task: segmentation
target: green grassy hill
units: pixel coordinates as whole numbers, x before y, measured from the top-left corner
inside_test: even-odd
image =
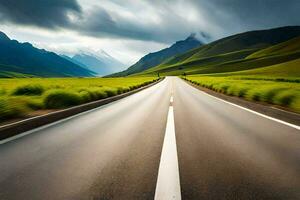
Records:
[[[26,74],[21,71],[23,71],[21,67],[13,66],[6,65],[0,64],[0,78],[23,78],[34,77],[34,76],[30,74]]]
[[[188,61],[173,63],[175,64],[169,64],[174,62],[174,60],[173,59],[161,65],[155,67],[143,72],[144,73],[150,73],[158,71],[161,73],[171,72],[173,71],[180,74],[183,69],[186,71],[191,70],[195,69],[193,68],[199,69],[199,66],[208,66],[217,65],[217,64],[229,62],[233,60],[240,60],[251,54],[257,50],[258,49],[249,49],[245,50],[233,52],[207,57],[205,57]],[[178,59],[176,56],[174,59]],[[181,55],[184,56],[186,55]],[[180,57],[182,56],[177,56]]]
[[[192,34],[189,37],[184,40],[180,41],[178,41],[169,47],[156,52],[150,53],[141,58],[138,62],[131,66],[127,69],[121,72],[120,72],[113,74],[107,76],[109,77],[116,77],[127,76],[132,74],[139,73],[148,69],[156,66],[164,62],[175,55],[177,55],[188,51],[197,47],[201,46],[203,44],[194,36],[196,35]]]
[[[218,73],[231,72],[269,66],[272,65],[282,63],[300,58],[300,26],[293,26],[291,27],[284,27],[266,30],[246,32],[221,39],[179,55],[173,56],[159,65],[134,75],[152,75],[156,74],[165,75],[180,75],[184,73],[189,74],[197,74]]]
[[[294,38],[285,42],[278,44],[262,50],[256,52],[252,54],[247,57],[249,59],[253,58],[257,58],[267,56],[277,55],[282,54],[288,54],[292,52],[295,52],[300,51],[300,36],[295,38]]]
[[[300,80],[300,58],[292,61],[285,62],[280,64],[273,65],[266,67],[258,68],[250,70],[241,71],[228,73],[222,75],[232,76],[241,75],[245,76],[244,75],[250,76],[251,75],[256,76],[260,76],[271,77],[269,78],[275,77],[290,78],[294,77]]]
[[[215,73],[232,72],[258,68],[263,67],[269,66],[289,61],[300,58],[300,52],[295,53],[286,55],[279,55],[267,57],[264,57],[256,59],[245,59],[235,60],[228,62],[222,63],[217,65],[207,66],[202,68],[196,67],[192,68],[192,69],[187,71],[188,74],[197,74],[202,73],[200,74]]]

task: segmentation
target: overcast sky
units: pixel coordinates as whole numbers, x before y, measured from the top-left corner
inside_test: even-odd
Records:
[[[257,29],[263,29],[281,26],[294,25],[300,25],[300,0],[0,0],[0,30],[6,33],[9,37],[23,42],[27,41],[33,43],[35,46],[60,53],[71,55],[81,51],[95,52],[104,50],[127,65],[133,64],[142,56],[147,53],[159,50],[170,45],[175,41],[184,39],[191,33],[197,33],[198,38],[204,42],[209,42],[219,38],[240,32]]]

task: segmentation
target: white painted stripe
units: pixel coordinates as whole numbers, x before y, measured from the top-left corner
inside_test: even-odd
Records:
[[[172,104],[173,102],[173,96],[171,96],[170,101]]]
[[[175,132],[174,117],[173,107],[171,106],[169,107],[167,123],[162,151],[160,163],[159,168],[155,194],[155,200],[181,200],[181,192],[180,187],[179,172],[177,152]]]
[[[299,130],[300,130],[300,126],[293,124],[289,123],[285,121],[274,118],[263,114],[252,110],[241,106],[227,101],[214,96],[202,91],[200,91],[204,94],[218,100],[228,104],[239,108],[252,113],[257,115],[274,121],[285,125],[296,129]]]

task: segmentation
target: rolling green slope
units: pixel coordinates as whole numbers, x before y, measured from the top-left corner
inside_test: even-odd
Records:
[[[7,71],[3,71],[1,72],[0,73],[0,78],[29,78],[36,77],[32,75],[19,73]]]
[[[285,78],[286,77],[290,78],[294,77],[298,79],[300,79],[300,58],[292,61],[285,62],[280,64],[272,65],[271,66],[254,69],[241,71],[223,74],[228,76],[245,75],[249,76],[250,75],[257,76],[276,77],[281,77]]]
[[[246,55],[252,52],[252,50],[246,50],[248,51],[243,51],[214,56],[214,57],[205,58],[189,62],[182,63],[169,66],[159,66],[152,69],[136,75],[143,75],[147,74],[147,75],[159,73],[162,75],[182,75],[183,73],[190,74],[200,74],[217,73],[232,72],[237,71],[246,70],[268,66],[285,62],[300,58],[300,52],[294,52],[289,54],[277,55],[251,59],[245,59]]]
[[[22,67],[12,66],[0,64],[0,78],[22,78],[35,77],[34,75],[28,74],[23,73],[23,71]]]
[[[300,52],[284,55],[279,55],[267,57],[264,57],[256,59],[247,59],[235,60],[230,62],[222,63],[218,65],[207,66],[202,68],[196,67],[192,69],[187,71],[188,74],[195,74],[202,73],[200,74],[213,73],[217,73],[230,72],[239,71],[258,68],[263,67],[274,65],[279,63],[283,63],[289,61],[300,58]]]
[[[179,71],[183,69],[186,71],[195,68],[199,69],[199,66],[209,66],[216,65],[220,63],[224,63],[229,62],[233,60],[240,60],[251,54],[257,50],[258,49],[247,49],[245,50],[221,54],[215,56],[205,57],[188,61],[180,62],[174,64],[168,65],[174,61],[170,59],[170,61],[163,64],[155,67],[143,72],[144,73],[149,73],[158,71],[161,73],[179,70]]]
[[[267,56],[277,55],[282,54],[287,54],[293,52],[300,51],[300,36],[295,38],[294,38],[285,42],[278,44],[262,50],[256,52],[248,56],[247,58],[251,59],[252,58],[257,58]]]
[[[246,32],[221,39],[179,55],[174,56],[159,65],[134,75],[152,75],[156,74],[165,75],[197,74],[218,73],[231,72],[264,67],[289,61],[300,58],[300,26],[290,26],[266,30]]]

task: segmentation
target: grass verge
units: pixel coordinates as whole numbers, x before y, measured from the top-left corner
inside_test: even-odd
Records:
[[[129,78],[24,78],[4,79],[0,79],[0,122],[14,118],[26,117],[31,111],[46,109],[61,109],[114,96],[120,94],[139,88],[152,83],[158,80],[156,77],[133,77]]]
[[[292,82],[281,81],[277,78],[269,78],[267,79],[262,77],[255,79],[247,79],[247,77],[233,76],[223,76],[225,77],[217,76],[188,76],[182,78],[194,84],[228,95],[234,96],[241,97],[245,99],[253,101],[264,102],[285,107],[290,109],[296,112],[300,113],[300,84],[297,82]]]

